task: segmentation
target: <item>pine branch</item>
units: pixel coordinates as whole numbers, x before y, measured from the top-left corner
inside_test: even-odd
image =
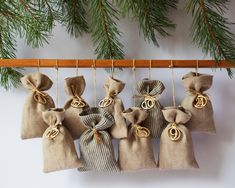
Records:
[[[67,31],[71,36],[75,36],[76,38],[83,34],[88,32],[88,27],[86,19],[86,11],[85,7],[87,4],[87,2],[83,0],[63,0],[61,4],[62,4],[62,8],[63,16],[61,23],[65,26]]]
[[[0,59],[15,58],[15,42],[14,37],[10,31],[8,30],[5,29],[7,28],[0,27]],[[10,68],[0,67],[0,86],[6,89],[7,90],[13,87],[18,87],[20,84],[20,79],[22,76],[22,74],[18,71],[12,68]]]
[[[89,6],[92,17],[91,29],[93,41],[97,46],[95,50],[98,59],[119,59],[124,58],[123,45],[120,43],[119,38],[121,35],[114,20],[118,20],[119,11],[115,10],[111,3],[105,0],[90,0],[89,2]]]
[[[124,15],[129,14],[130,10],[131,11],[135,19],[139,20],[139,27],[143,34],[145,39],[149,41],[152,41],[154,45],[159,46],[158,40],[157,39],[157,35],[159,35],[165,37],[170,35],[169,30],[173,29],[175,28],[175,24],[168,18],[169,11],[173,9],[176,9],[176,6],[178,1],[176,0],[171,1],[169,0],[133,0],[135,1],[129,0],[116,0],[117,3],[123,12]]]
[[[230,62],[235,63],[235,35],[230,31],[230,27],[232,23],[228,21],[228,19],[223,16],[227,8],[228,0],[189,0],[187,3],[187,10],[192,13],[193,17],[193,22],[191,28],[192,35],[193,39],[193,43],[196,43],[200,47],[201,47],[204,53],[209,55],[214,58],[218,64],[222,60],[226,60]],[[231,78],[233,74],[231,69],[227,69],[228,74]]]

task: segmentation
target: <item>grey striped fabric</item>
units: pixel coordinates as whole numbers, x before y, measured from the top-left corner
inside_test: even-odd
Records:
[[[143,121],[142,125],[146,127],[150,130],[152,139],[153,138],[160,137],[161,134],[166,125],[166,122],[163,116],[162,110],[162,106],[158,100],[159,97],[162,93],[165,88],[162,82],[157,80],[154,80],[144,79],[138,82],[137,81],[137,86],[136,88],[137,92],[136,101],[135,99],[136,106],[141,108],[141,105],[144,100],[146,95],[153,97],[156,99],[154,107],[150,109],[146,110],[148,114],[148,117]]]
[[[63,124],[70,132],[74,139],[78,139],[81,135],[86,129],[79,116],[79,114],[83,111],[88,109],[90,107],[89,106],[81,97],[85,89],[86,84],[83,76],[75,76],[77,77],[73,77],[67,78],[65,80],[65,90],[67,94],[68,94],[70,98],[66,103],[64,107],[65,111],[65,117],[63,123]],[[76,106],[72,105],[73,101],[76,100],[80,100],[81,98],[81,103],[82,103],[86,106],[82,107],[79,107],[79,105]]]
[[[81,135],[80,140],[80,151],[81,159],[83,162],[85,167],[77,169],[81,171],[91,170],[98,171],[109,173],[119,172],[120,171],[117,164],[115,160],[113,147],[109,133],[106,130],[114,124],[114,120],[111,114],[101,109],[97,108],[91,108],[89,111],[83,112],[80,115],[82,121],[87,128],[87,130]],[[97,131],[101,140],[98,144],[94,133],[94,128]]]
[[[106,107],[103,107],[102,109],[112,114],[114,118],[115,123],[112,126],[108,131],[110,134],[112,138],[117,139],[126,138],[128,133],[128,131],[125,119],[122,115],[122,111],[124,110],[124,106],[122,100],[116,96],[124,89],[125,84],[121,81],[113,78],[112,77],[108,77],[105,82],[104,86],[105,90],[105,96],[107,97],[111,97],[113,100],[112,104]]]

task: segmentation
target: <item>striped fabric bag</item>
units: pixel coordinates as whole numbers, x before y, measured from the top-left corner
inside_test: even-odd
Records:
[[[160,137],[160,136],[162,132],[165,127],[166,123],[163,116],[162,111],[162,107],[159,101],[160,96],[165,88],[162,82],[157,80],[154,80],[144,79],[138,82],[136,87],[137,93],[135,102],[135,106],[139,107],[147,112],[148,114],[147,118],[143,121],[142,125],[150,130],[152,139],[153,138]]]
[[[83,111],[88,109],[89,105],[85,102],[81,96],[83,93],[85,89],[85,84],[86,86],[85,80],[83,76],[75,76],[77,77],[66,78],[65,81],[65,90],[67,94],[68,94],[70,98],[69,99],[66,103],[64,107],[65,111],[65,117],[63,123],[63,124],[70,132],[74,139],[78,139],[81,135],[86,129],[79,116],[79,114]]]
[[[74,142],[72,137],[68,130],[60,123],[63,121],[65,112],[64,109],[57,108],[53,108],[43,112],[43,119],[45,122],[49,127],[48,127],[43,135],[43,141],[42,139],[43,147],[44,169],[43,167],[44,172],[49,172],[61,170],[68,169],[83,167],[83,165],[77,155]]]
[[[113,147],[111,137],[107,131],[113,124],[114,120],[111,114],[101,109],[97,108],[92,108],[88,111],[85,111],[80,114],[81,119],[87,128],[81,136],[80,139],[80,150],[81,160],[83,160],[85,167],[77,169],[80,171],[90,170],[108,173],[114,173],[120,171],[116,161],[115,160]]]
[[[46,123],[43,120],[42,115],[42,111],[44,111],[55,106],[52,98],[45,92],[43,92],[49,89],[50,89],[53,83],[48,76],[45,75],[38,72],[37,73],[29,74],[21,78],[22,85],[27,89],[30,91],[30,92],[27,97],[24,104],[22,117],[21,136],[22,139],[26,139],[42,137],[43,134],[48,127]]]
[[[192,116],[190,112],[181,107],[167,107],[163,109],[163,113],[165,118],[169,123],[162,133],[160,140],[158,166],[162,169],[187,169],[198,168],[198,164],[195,158],[193,149],[193,145],[191,136],[190,132],[185,124],[189,121]]]
[[[187,74],[182,78],[185,90],[187,91],[187,94],[183,101],[182,100],[181,106],[188,110],[192,113],[192,117],[188,123],[187,121],[187,126],[190,130],[191,131],[195,132],[214,133],[216,132],[216,128],[215,128],[213,108],[211,101],[208,94],[204,93],[207,90],[211,87],[213,80],[213,75],[194,73],[196,72],[191,72]]]
[[[112,77],[108,77],[104,85],[106,97],[99,102],[99,107],[113,115],[115,123],[113,124],[111,128],[109,128],[109,132],[112,138],[118,139],[125,138],[127,137],[127,133],[128,133],[127,127],[125,119],[122,115],[122,111],[124,110],[124,106],[122,100],[116,96],[124,89],[125,84],[121,81],[113,78]]]
[[[125,171],[136,170],[150,169],[157,168],[154,157],[154,153],[152,144],[152,140],[150,137],[150,132],[147,128],[142,126],[142,123],[144,119],[146,119],[148,114],[140,108],[135,107],[127,109],[123,112],[123,116],[131,123],[131,127],[129,133],[128,138],[121,139],[119,144],[118,157],[118,162],[121,170]]]

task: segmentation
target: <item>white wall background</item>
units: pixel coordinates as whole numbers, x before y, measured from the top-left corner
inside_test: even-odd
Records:
[[[234,124],[235,120],[235,93],[234,84],[235,80],[230,80],[227,76],[225,71],[205,69],[199,69],[200,72],[208,73],[214,75],[214,83],[209,92],[214,106],[216,127],[217,131],[217,135],[193,134],[194,147],[197,159],[200,166],[200,170],[186,171],[161,171],[157,170],[128,173],[117,175],[107,175],[90,173],[79,173],[75,170],[62,171],[48,174],[42,174],[42,161],[41,140],[37,139],[24,141],[20,140],[20,131],[21,113],[24,100],[27,94],[26,90],[22,88],[14,89],[8,92],[0,88],[0,120],[1,118],[0,145],[1,150],[0,157],[0,188],[34,188],[51,187],[62,188],[67,187],[71,188],[80,187],[110,187],[114,188],[119,187],[133,187],[137,188],[144,187],[165,187],[163,188],[178,187],[211,187],[215,188],[224,187],[232,187],[235,183],[235,165],[234,161],[235,157],[235,128]],[[201,59],[205,58],[200,49],[192,45],[189,30],[191,20],[190,16],[186,15],[181,5],[178,10],[173,12],[171,16],[178,25],[172,37],[165,39],[160,39],[161,48],[157,48],[152,45],[145,42],[139,35],[136,23],[126,19],[120,21],[119,25],[123,32],[123,36],[122,40],[125,45],[126,58],[145,59]],[[79,39],[70,38],[62,27],[59,26],[54,29],[54,35],[50,41],[50,45],[45,45],[44,48],[36,49],[32,49],[26,46],[23,40],[18,39],[18,58],[94,58],[93,49],[90,36],[86,35]],[[161,101],[164,106],[171,105],[172,101],[171,94],[171,77],[170,70],[164,69],[154,69],[152,72],[152,78],[161,80],[165,84],[166,89],[161,98]],[[129,107],[133,104],[131,99],[133,82],[130,78],[131,70],[126,70],[116,74],[116,78],[120,78],[126,83],[126,87],[120,96],[124,99],[125,107]],[[60,69],[59,74],[60,79],[59,83],[59,106],[63,106],[66,98],[63,88],[63,82],[64,78],[75,75],[75,69]],[[178,105],[184,96],[184,93],[181,81],[181,76],[194,69],[179,69],[175,71],[175,80],[177,100]],[[88,102],[92,104],[93,97],[92,74],[91,70],[86,69],[80,70],[79,73],[84,75],[87,83],[87,85],[84,97]],[[97,85],[98,95],[98,101],[104,94],[102,88],[103,81],[108,75],[103,69],[97,70],[98,81]],[[233,23],[235,15],[235,1],[232,0],[228,16]],[[55,69],[41,69],[42,72],[48,75],[55,81]],[[137,70],[138,79],[144,78],[147,74],[147,70]],[[55,98],[55,84],[49,93]],[[30,73],[36,71],[36,69],[25,69],[25,73]],[[155,150],[157,150],[157,142],[155,142]],[[235,32],[235,27],[233,27],[233,32]]]

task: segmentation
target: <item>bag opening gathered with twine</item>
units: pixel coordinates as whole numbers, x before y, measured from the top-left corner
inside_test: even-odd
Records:
[[[67,169],[79,168],[84,166],[83,164],[78,157],[77,154],[75,146],[74,141],[70,133],[61,123],[63,121],[65,114],[65,110],[60,108],[54,108],[52,109],[48,109],[47,111],[43,112],[43,119],[45,122],[49,127],[48,127],[43,135],[43,141],[42,139],[43,147],[43,156],[44,166],[43,171],[45,172],[49,172]]]
[[[147,117],[147,112],[142,110],[141,108],[133,107],[128,109],[123,112],[123,116],[131,123],[131,127],[129,131],[128,137],[120,140],[118,151],[118,161],[120,169],[123,171],[150,169],[157,168],[157,166],[155,162],[152,141],[151,136],[150,138],[151,133],[149,129],[143,126],[142,127],[142,123]]]
[[[182,78],[185,90],[187,91],[187,95],[184,99],[181,104],[181,106],[188,110],[192,113],[192,117],[186,124],[190,131],[196,132],[215,133],[216,131],[213,114],[213,109],[211,101],[208,94],[204,93],[207,90],[211,87],[213,80],[213,75],[194,73],[196,72],[191,72],[187,74]]]
[[[110,130],[108,130],[112,138],[117,139],[126,138],[128,133],[127,127],[125,119],[122,115],[122,111],[124,110],[124,106],[122,100],[116,96],[124,89],[125,84],[121,81],[113,78],[112,77],[108,77],[105,82],[104,86],[105,90],[105,98],[103,99],[99,102],[99,107],[106,111],[110,113],[114,118],[115,123],[108,129]]]
[[[166,125],[166,123],[162,113],[162,107],[159,101],[160,96],[164,90],[165,88],[162,82],[157,80],[154,80],[144,79],[137,82],[137,84],[136,89],[137,93],[135,102],[135,106],[142,108],[142,109],[147,111],[148,115],[146,119],[142,122],[142,125],[149,129],[151,133],[151,137],[154,138],[159,138],[162,132]]]
[[[37,73],[29,74],[21,78],[22,85],[27,89],[31,91],[28,95],[25,101],[23,108],[22,120],[21,133],[21,138],[24,139],[37,138],[42,137],[43,134],[47,128],[48,127],[42,118],[42,112],[46,110],[55,106],[52,98],[46,93],[43,91],[50,89],[53,83],[52,82],[47,76],[38,72]]]
[[[192,140],[190,132],[185,125],[190,119],[192,116],[190,112],[181,107],[167,107],[162,110],[165,118],[169,123],[162,133],[160,140],[159,153],[158,164],[159,168],[164,169],[186,169],[199,168],[196,160],[194,155],[193,146]]]
[[[114,156],[114,151],[110,135],[107,130],[109,128],[114,124],[114,119],[110,113],[101,109],[95,107],[88,110],[89,111],[84,111],[80,113],[80,117],[84,124],[88,128],[83,133],[80,138],[79,146],[80,150],[81,159],[84,163],[84,167],[77,170],[81,171],[85,171],[89,170],[102,172],[109,173],[116,173],[120,171]]]
[[[63,123],[64,126],[69,130],[72,135],[74,139],[76,139],[80,138],[81,134],[86,130],[86,128],[81,120],[79,115],[82,111],[86,110],[90,107],[89,106],[84,100],[81,96],[83,94],[86,85],[85,80],[83,76],[75,76],[77,77],[66,78],[65,81],[65,90],[67,94],[68,94],[70,98],[66,103],[64,107],[65,111],[65,117]]]

